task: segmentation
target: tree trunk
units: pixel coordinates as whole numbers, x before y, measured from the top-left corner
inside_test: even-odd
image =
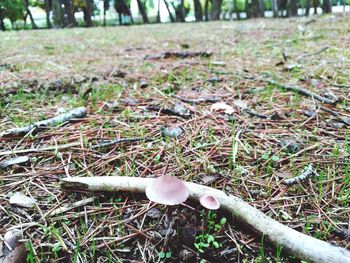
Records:
[[[194,0],[194,4],[195,14],[196,21],[201,21],[203,20],[203,16],[202,7],[200,1],[201,0]]]
[[[27,13],[23,16],[24,28],[28,27],[27,26],[27,21],[28,13]]]
[[[33,29],[37,29],[38,28],[36,24],[35,23],[34,19],[31,12],[29,8],[29,1],[27,0],[23,0],[24,5],[26,10],[27,15],[25,16],[27,17],[28,14],[31,22],[31,24]]]
[[[83,13],[85,25],[87,27],[91,27],[93,26],[92,17],[92,13],[93,5],[92,0],[86,0],[86,5],[83,9]]]
[[[288,9],[289,16],[294,17],[298,15],[297,0],[289,0],[289,4]]]
[[[276,0],[272,0],[272,6],[273,16],[274,18],[278,17],[278,11],[279,13],[278,6],[278,1]]]
[[[173,15],[170,10],[168,2],[165,0],[164,1],[165,5],[168,12],[169,16],[171,22],[175,22],[175,19]]]
[[[157,17],[156,22],[159,23],[161,22],[160,15],[160,0],[157,0]]]
[[[106,14],[107,10],[111,7],[110,6],[109,0],[104,0],[103,11],[103,26],[106,26]]]
[[[209,0],[205,0],[205,21],[209,21]]]
[[[265,11],[264,0],[259,0],[259,7],[260,17],[265,17]]]
[[[65,12],[67,16],[67,27],[75,27],[77,24],[74,14],[73,9],[73,1],[71,4],[70,0],[62,0],[62,2],[64,6]]]
[[[122,17],[121,13],[118,12],[119,24],[120,25],[122,25],[123,24]]]
[[[253,0],[251,1],[252,5],[252,16],[253,18],[257,18],[260,17],[259,2],[259,0]]]
[[[305,9],[305,16],[309,16],[310,12],[311,0],[306,0]]]
[[[248,1],[250,0],[245,0],[245,10],[247,19],[251,18],[252,16],[252,6],[251,2]]]
[[[235,11],[237,20],[240,20],[240,11],[238,10],[237,1],[238,0],[233,0],[234,10]]]
[[[314,12],[314,14],[318,14],[317,7],[318,9],[318,0],[313,0]]]
[[[5,25],[3,20],[4,20],[5,15],[5,11],[0,9],[0,29],[1,31],[5,31],[6,29]]]
[[[137,0],[138,7],[140,12],[142,16],[143,22],[145,24],[149,23],[148,17],[144,6],[141,0]]]
[[[221,11],[222,5],[222,0],[213,0],[212,11],[211,16],[211,20],[219,20],[220,18]]]
[[[57,29],[57,27],[63,27],[64,25],[64,16],[60,0],[54,0],[53,2],[52,0],[52,4],[53,18],[54,25]]]
[[[52,6],[51,0],[45,0],[45,4],[46,20],[47,26],[48,28],[52,28],[52,24],[50,18],[50,13]]]
[[[185,22],[185,11],[184,4],[184,0],[181,0],[180,5],[180,9],[181,17],[180,15],[181,22]]]
[[[231,0],[227,0],[228,12],[229,16],[229,20],[232,21],[232,4]],[[224,18],[226,18],[226,14],[225,13]]]
[[[323,0],[323,3],[322,8],[324,13],[332,13],[332,4],[331,0]]]

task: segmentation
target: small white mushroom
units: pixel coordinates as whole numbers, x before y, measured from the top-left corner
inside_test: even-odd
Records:
[[[199,200],[202,206],[203,206],[208,209],[212,210],[216,210],[220,208],[220,204],[216,197],[211,195],[202,195]]]
[[[153,182],[146,187],[146,195],[148,199],[152,201],[160,204],[169,205],[176,205],[185,202],[189,196],[189,192],[185,184],[180,180],[172,176],[166,175],[162,175],[154,180]]]

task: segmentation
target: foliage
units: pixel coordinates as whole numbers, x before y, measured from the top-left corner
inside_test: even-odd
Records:
[[[0,0],[0,7],[1,13],[3,13],[5,18],[8,18],[13,24],[16,20],[23,19],[24,15],[24,8],[23,1],[21,0]]]
[[[215,238],[215,236],[222,228],[226,223],[226,219],[224,216],[218,223],[216,219],[217,218],[217,214],[213,211],[209,210],[207,214],[203,211],[201,214],[202,220],[205,222],[206,226],[206,230],[205,232],[203,228],[200,235],[196,236],[196,243],[194,243],[195,248],[196,248],[199,253],[204,253],[205,249],[211,247],[216,249],[220,247],[221,245]]]

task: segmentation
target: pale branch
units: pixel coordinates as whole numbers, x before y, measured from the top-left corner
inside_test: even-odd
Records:
[[[296,176],[296,177],[284,180],[283,183],[286,185],[293,185],[303,181],[313,176],[317,175],[317,174],[313,169],[312,164],[309,164],[300,175]]]
[[[96,145],[91,146],[91,149],[95,149],[108,147],[123,143],[129,143],[143,141],[150,141],[153,139],[149,138],[121,138],[119,139],[112,140],[106,141],[104,141]]]
[[[162,114],[169,115],[171,115],[181,117],[185,119],[190,119],[191,117],[191,115],[189,114],[180,113],[172,109],[168,108],[163,108],[159,106],[151,105],[145,108],[150,111],[156,111]]]
[[[210,194],[216,197],[220,203],[222,208],[233,213],[233,215],[253,228],[260,234],[268,237],[270,241],[277,245],[281,246],[285,250],[298,257],[311,262],[326,263],[330,262],[345,263],[350,263],[350,252],[343,248],[338,247],[299,232],[272,219],[260,211],[239,198],[225,193],[222,191],[209,187],[189,182],[185,182],[190,192],[190,198],[198,201],[201,196],[205,194]],[[103,191],[113,192],[120,191],[135,192],[144,193],[146,188],[154,179],[150,178],[110,176],[104,176],[100,177],[74,177],[62,179],[61,188],[68,190],[81,190],[98,192]]]
[[[279,88],[286,90],[295,92],[301,95],[302,95],[313,98],[323,103],[334,105],[337,102],[319,95],[313,92],[307,90],[300,87],[293,86],[281,84],[276,81],[269,79],[261,79],[264,81]]]
[[[0,134],[0,137],[6,136],[23,135],[24,135],[30,132],[36,132],[42,128],[50,127],[54,127],[71,120],[77,118],[83,118],[86,114],[86,108],[84,107],[80,107],[71,110],[67,112],[51,118],[41,121],[36,122],[33,124],[23,127],[16,128],[8,130]]]
[[[47,213],[47,215],[54,216],[59,214],[64,213],[72,209],[79,207],[84,206],[92,202],[97,198],[95,197],[91,197],[86,199],[85,199],[69,204],[65,206],[60,207],[54,210]]]
[[[0,156],[4,156],[14,154],[33,153],[43,152],[48,151],[55,151],[68,148],[80,146],[81,144],[81,142],[73,142],[71,143],[66,143],[68,144],[50,146],[38,148],[23,149],[9,150],[0,152]]]
[[[245,112],[249,115],[253,117],[257,117],[263,119],[267,119],[268,117],[269,116],[260,113],[248,108],[243,109],[244,113]]]
[[[31,159],[27,156],[18,156],[20,157],[16,157],[8,159],[5,160],[0,163],[0,169],[4,169],[10,166],[14,165],[23,164],[21,163],[26,163]]]
[[[183,102],[191,104],[196,104],[209,102],[213,103],[217,102],[221,100],[221,98],[217,97],[210,97],[192,98],[188,98],[181,96],[177,95],[173,95],[174,98],[178,99]]]
[[[56,151],[73,147],[76,147],[81,146],[81,142],[79,140],[78,142],[74,142],[65,144],[49,146],[39,148],[21,149],[9,150],[0,152],[0,157],[15,154],[31,153],[35,153],[49,151]],[[109,147],[115,145],[123,143],[128,143],[135,142],[143,140],[147,141],[151,141],[153,139],[149,138],[122,138],[120,139],[112,140],[100,143],[100,144],[95,145],[91,146],[91,149],[96,149],[105,147]]]

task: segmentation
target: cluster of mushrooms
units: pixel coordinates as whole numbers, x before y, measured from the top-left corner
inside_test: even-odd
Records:
[[[152,183],[147,186],[146,191],[146,195],[148,199],[152,201],[160,204],[169,205],[177,205],[182,203],[186,201],[189,196],[189,191],[184,182],[172,176],[164,174],[163,175],[155,179]],[[201,205],[206,208],[212,210],[216,210],[220,208],[220,204],[215,196],[211,195],[202,195],[199,200]]]

